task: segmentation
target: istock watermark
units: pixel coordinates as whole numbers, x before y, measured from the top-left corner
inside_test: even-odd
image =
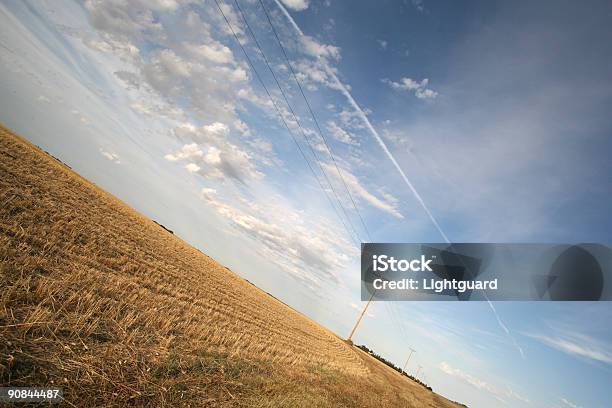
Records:
[[[429,265],[434,259],[428,259],[422,254],[420,259],[414,259],[410,260],[402,259],[397,260],[393,256],[389,257],[386,255],[373,255],[373,264],[372,262],[373,271],[378,272],[384,272],[388,270],[395,271],[409,271],[407,270],[416,271],[432,271]]]
[[[479,301],[483,300],[542,301],[612,301],[612,250],[610,245],[592,243],[584,244],[539,244],[443,243],[403,244],[369,243],[362,245],[361,264],[361,286],[362,300],[461,300]]]

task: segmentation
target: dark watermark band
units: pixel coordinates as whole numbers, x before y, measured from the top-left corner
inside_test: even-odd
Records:
[[[438,243],[426,244],[369,243],[362,244],[361,263],[361,300],[410,301],[460,300],[481,301],[608,301],[612,300],[612,250],[610,245],[594,244],[544,244]]]

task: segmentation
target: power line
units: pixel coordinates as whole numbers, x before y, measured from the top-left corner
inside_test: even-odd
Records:
[[[440,226],[437,221],[412,183],[397,162],[394,156],[371,123],[363,111],[359,106],[350,93],[337,77],[336,74],[327,67],[325,67],[326,72],[332,76],[340,87],[340,91],[347,99],[349,103],[360,115],[366,126],[392,163],[398,171],[403,179],[434,225],[437,230],[446,242],[452,246],[451,242]],[[519,345],[499,316],[494,305],[488,297],[486,291],[482,290],[484,296],[499,325],[510,338],[519,351],[522,357],[524,358],[523,350]],[[304,36],[303,32],[288,13],[282,4],[278,0],[274,0],[294,28],[300,36]],[[280,44],[280,42],[262,0],[259,0],[271,26]],[[290,63],[289,67],[293,70]],[[284,49],[281,44],[281,49]]]
[[[356,239],[349,230],[340,214],[338,213],[336,208],[316,173],[312,167],[308,159],[288,125],[266,86],[241,42],[238,37],[227,17],[220,6],[218,0],[214,0],[218,9],[222,15],[227,25],[245,56],[249,65],[255,74],[255,75],[262,86],[280,118],[282,122],[287,129],[298,149],[301,155],[304,159],[320,187],[322,189],[345,229],[353,241],[359,246],[359,242],[354,240]]]
[[[262,0],[258,0],[265,14],[269,24],[280,47],[289,67],[293,77],[297,84],[300,92],[306,104],[315,124],[319,134],[323,140],[329,154],[344,186],[355,210],[358,215],[369,241],[372,241],[371,236],[362,216],[356,205],[356,204],[334,156],[332,149],[322,131],[318,121],[306,96],[289,59],[285,49],[272,22],[268,12]]]
[[[290,111],[302,135],[307,142],[307,144],[315,158],[315,160],[325,179],[329,185],[339,205],[354,233],[359,237],[359,235],[352,224],[348,215],[334,187],[322,166],[321,161],[309,138],[301,125],[299,120],[292,107],[278,79],[257,39],[237,0],[234,0],[235,5],[239,11],[242,18],[255,43],[261,54],[265,64],[272,75],[273,78],[280,91],[282,96]]]
[[[282,51],[305,101],[321,136],[322,137],[350,198],[369,238],[371,241],[370,235],[361,215],[356,206],[349,189],[336,162],[330,147],[322,132],[318,122],[304,93],[300,83],[295,73],[280,39],[263,2],[259,0],[259,2],[262,7]],[[447,242],[448,240],[416,191],[407,179],[399,166],[380,138],[363,112],[333,72],[332,71],[331,75],[341,87],[341,91],[347,98],[353,107],[362,114],[364,120],[368,128],[374,135],[392,161],[403,177],[432,220]],[[402,334],[406,336],[403,320],[394,313],[398,313],[393,308],[387,307],[392,320],[395,320],[395,325],[400,327]],[[351,339],[363,316],[369,307],[374,294],[372,296],[363,309],[348,338]],[[276,0],[278,5],[300,36],[304,36],[302,31],[288,14],[282,5]],[[396,324],[398,319],[401,324]],[[328,67],[325,72],[329,72]]]

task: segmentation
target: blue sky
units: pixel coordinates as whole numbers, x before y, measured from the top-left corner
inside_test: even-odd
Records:
[[[612,122],[609,113],[612,102],[610,4],[565,2],[357,2],[289,0],[263,1],[332,152],[330,156],[258,1],[238,1],[295,115],[291,114],[234,1],[220,1],[222,10],[272,96],[272,104],[214,2],[163,0],[61,2],[0,1],[0,121],[68,163],[83,175],[251,281],[345,337],[360,310],[358,241],[399,242],[440,242],[444,233],[453,242],[610,242],[612,227],[609,211],[612,194]],[[435,391],[473,407],[608,407],[612,374],[612,309],[608,303],[495,303],[425,303],[374,303],[355,338],[402,366],[410,347],[417,350],[408,371],[421,367]],[[304,160],[283,121],[287,123],[308,161]],[[370,234],[362,226],[353,201]]]

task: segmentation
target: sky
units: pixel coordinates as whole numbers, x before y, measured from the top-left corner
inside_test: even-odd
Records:
[[[612,153],[612,6],[609,2],[391,1],[368,2],[289,0],[121,0],[80,2],[39,0],[0,2],[0,121],[70,165],[73,169],[249,280],[345,338],[360,311],[359,242],[611,242]],[[411,348],[416,350],[406,370],[415,374],[418,367],[436,392],[472,407],[604,408],[612,398],[612,308],[609,303],[571,302],[374,302],[354,338],[402,367]]]

